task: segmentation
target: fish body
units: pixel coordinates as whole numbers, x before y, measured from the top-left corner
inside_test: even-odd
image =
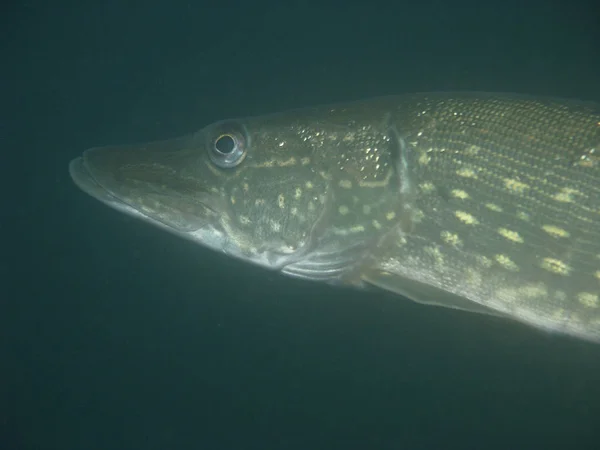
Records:
[[[596,104],[501,94],[473,93],[420,93],[294,110],[270,115],[219,121],[187,136],[143,145],[92,148],[70,163],[70,175],[81,189],[112,207],[215,250],[295,277],[356,286],[373,285],[422,303],[502,316],[540,328],[600,343],[600,110]]]

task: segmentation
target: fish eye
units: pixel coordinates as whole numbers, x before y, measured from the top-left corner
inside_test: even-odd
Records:
[[[245,158],[247,150],[247,140],[245,131],[241,126],[220,125],[210,137],[208,144],[208,151],[211,161],[217,166],[221,168],[232,168],[240,164]]]

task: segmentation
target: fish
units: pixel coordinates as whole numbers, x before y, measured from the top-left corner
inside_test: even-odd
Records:
[[[297,109],[265,115],[217,121],[187,135],[158,142],[91,148],[69,163],[70,177],[81,190],[112,208],[231,257],[297,278],[363,289],[379,289],[422,304],[496,316],[560,335],[600,343],[600,109],[596,103],[512,94],[472,92],[435,92],[398,95]]]

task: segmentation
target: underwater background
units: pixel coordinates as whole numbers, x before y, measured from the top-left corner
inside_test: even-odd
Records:
[[[69,179],[68,162],[90,146],[140,142],[182,135],[220,119],[268,113],[296,107],[416,91],[465,90],[502,91],[600,101],[600,9],[595,1],[474,1],[364,2],[256,1],[247,2],[141,1],[33,1],[5,2],[0,8],[0,167],[1,209],[0,232],[0,449],[212,449],[600,449],[600,345],[537,331],[516,323],[415,304],[384,293],[337,288],[291,279],[227,258],[119,214],[80,192]]]

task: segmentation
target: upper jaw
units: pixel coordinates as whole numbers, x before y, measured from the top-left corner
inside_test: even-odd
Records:
[[[123,147],[102,147],[86,150],[81,157],[73,159],[69,166],[70,175],[77,186],[91,196],[117,210],[163,227],[177,233],[188,233],[203,228],[208,225],[216,226],[224,212],[219,195],[207,189],[207,180],[189,169],[198,160],[193,151],[179,145],[167,145],[169,151],[158,151],[157,147],[165,143]]]
[[[134,209],[126,205],[99,184],[96,180],[87,166],[84,157],[78,157],[70,161],[69,166],[69,173],[76,186],[80,188],[82,191],[91,196],[113,208],[129,214],[133,213]]]

